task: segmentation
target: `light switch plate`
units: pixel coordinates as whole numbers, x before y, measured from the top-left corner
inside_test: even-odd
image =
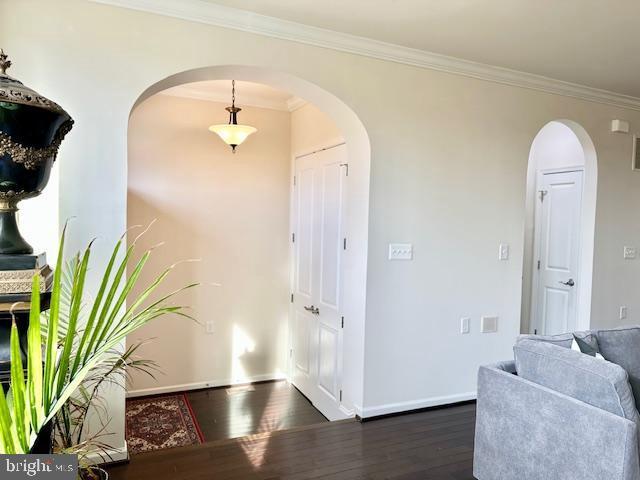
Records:
[[[497,332],[498,324],[498,316],[481,316],[481,333],[492,333]]]
[[[625,246],[624,249],[623,256],[624,254],[624,259],[635,259],[637,255],[637,249],[634,247]]]
[[[499,260],[504,261],[509,259],[509,257],[510,249],[508,244],[500,244],[499,247]]]
[[[470,320],[472,320],[468,317],[464,317],[462,318],[461,319],[460,330],[461,334],[466,334],[470,333]]]
[[[389,249],[388,256],[389,260],[412,260],[413,255],[412,244],[406,244],[394,243],[389,245]]]
[[[205,324],[205,332],[208,334],[213,334],[215,330],[215,325],[214,321],[207,321]]]

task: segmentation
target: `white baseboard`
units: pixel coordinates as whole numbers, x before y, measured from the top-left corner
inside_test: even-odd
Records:
[[[246,378],[240,381],[229,379],[213,380],[200,382],[172,385],[149,388],[128,390],[126,394],[127,398],[178,392],[208,388],[238,385],[263,381],[286,379],[286,375],[281,373],[266,374],[258,375]]]
[[[351,409],[349,409],[343,405],[341,405],[340,404],[339,409],[346,417],[351,418],[355,416],[355,410]]]
[[[465,393],[447,396],[435,397],[404,402],[393,403],[367,407],[355,406],[356,414],[362,418],[367,418],[390,414],[399,413],[431,407],[439,406],[477,399],[477,392],[468,392]]]
[[[125,440],[125,446],[118,448],[110,448],[106,450],[105,454],[91,453],[86,456],[86,460],[93,465],[107,463],[112,463],[126,461],[129,459],[128,451],[127,446]]]

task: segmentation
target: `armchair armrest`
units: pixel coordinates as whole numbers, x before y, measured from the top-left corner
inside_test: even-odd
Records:
[[[478,376],[478,392],[474,460],[474,475],[480,480],[603,480],[639,480],[640,468],[638,453],[638,434],[636,425],[629,420],[521,378],[503,369],[492,367],[481,367]]]

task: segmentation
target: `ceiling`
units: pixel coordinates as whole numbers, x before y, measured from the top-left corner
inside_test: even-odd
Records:
[[[640,97],[640,57],[635,50],[640,43],[640,2],[634,0],[347,0],[205,0],[212,3],[246,10],[291,21],[496,66],[504,67],[628,95]]]
[[[243,81],[236,81],[236,104],[241,107],[248,106],[286,111],[293,111],[305,102],[289,93],[262,84]],[[213,80],[207,81],[195,82],[181,85],[164,90],[160,94],[231,104],[231,80]]]

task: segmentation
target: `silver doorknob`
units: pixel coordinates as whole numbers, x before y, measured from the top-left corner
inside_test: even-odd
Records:
[[[573,279],[569,279],[567,282],[559,281],[559,283],[560,283],[567,286],[573,287],[575,284],[574,280]]]
[[[309,306],[304,306],[304,308],[305,310],[310,312],[315,315],[319,315],[319,308],[318,308],[313,305]]]

